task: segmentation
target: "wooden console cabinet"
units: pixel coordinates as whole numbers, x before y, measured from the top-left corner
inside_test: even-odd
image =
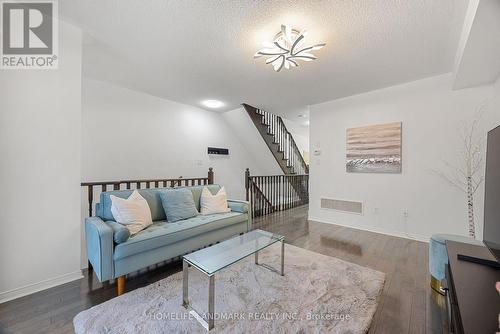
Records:
[[[448,254],[449,263],[446,268],[447,310],[450,333],[481,334],[493,334],[499,331],[500,296],[495,287],[495,283],[500,280],[500,270],[491,268],[486,266],[457,259],[457,254],[459,254],[491,260],[495,260],[492,255],[486,247],[450,241],[446,241],[446,246]]]

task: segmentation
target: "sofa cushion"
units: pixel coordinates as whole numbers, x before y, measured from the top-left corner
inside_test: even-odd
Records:
[[[215,195],[221,188],[221,186],[217,184],[211,184],[213,185],[209,185],[191,186],[186,188],[188,188],[192,191],[194,202],[199,213],[200,211],[200,202],[201,194],[203,190],[205,187],[209,189],[211,193]]]
[[[200,203],[200,212],[202,215],[206,215],[218,213],[224,213],[229,212],[232,210],[228,207],[227,196],[225,191],[225,187],[222,187],[216,194],[212,194],[208,188],[204,187],[201,194]]]
[[[165,191],[160,193],[160,196],[162,203],[166,216],[168,222],[174,222],[194,217],[198,215],[198,211],[197,210],[194,202],[192,193],[189,189],[185,188],[178,188],[176,189],[169,189]]]
[[[127,241],[116,246],[114,252],[113,256],[115,260],[121,259],[136,254],[175,243],[190,238],[195,237],[204,233],[231,225],[247,221],[249,215],[236,212],[227,212],[229,213],[216,214],[204,216],[200,215],[189,219],[171,223],[164,221],[155,223],[144,230],[129,238]]]
[[[112,201],[111,211],[116,222],[125,226],[130,232],[130,234],[135,234],[152,224],[152,220],[151,211],[147,202],[139,193],[136,189],[127,199],[125,199],[112,195],[110,197]]]
[[[161,191],[164,191],[164,188],[156,188],[154,189],[142,189],[138,190],[139,193],[147,202],[151,211],[152,220],[155,221],[165,220],[166,218],[165,213],[162,206],[160,197],[159,195]],[[97,215],[102,219],[106,221],[115,220],[112,214],[111,209],[112,202],[110,196],[113,195],[117,197],[124,198],[128,198],[132,194],[133,190],[120,190],[116,191],[112,191],[104,192],[100,194],[100,202],[98,208]]]

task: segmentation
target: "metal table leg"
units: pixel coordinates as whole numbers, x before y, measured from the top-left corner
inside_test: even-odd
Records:
[[[184,259],[183,261],[183,306],[186,308],[188,308],[189,304],[188,295],[188,270],[189,266],[187,262]]]
[[[206,275],[209,277],[208,300],[208,312],[206,320],[190,305],[188,295],[188,273],[189,265],[187,261],[183,260],[183,307],[185,307],[205,329],[210,330],[214,328],[215,312],[215,275]]]
[[[208,330],[210,330],[215,327],[214,326],[214,319],[215,315],[214,304],[214,297],[215,279],[215,275],[213,275],[209,277],[209,281],[208,302]]]
[[[261,266],[277,273],[281,275],[282,276],[284,276],[284,247],[285,249],[284,238],[281,242],[281,259],[280,268],[278,269],[274,268],[271,266],[267,264],[263,263],[259,263],[258,255],[258,251],[254,253],[255,259],[255,264]]]
[[[281,243],[281,276],[284,276],[284,240],[282,240]]]

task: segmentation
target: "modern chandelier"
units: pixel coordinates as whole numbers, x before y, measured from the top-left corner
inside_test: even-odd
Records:
[[[323,43],[311,46],[301,48],[307,33],[304,29],[300,32],[286,25],[281,25],[281,30],[275,37],[273,42],[264,42],[264,48],[255,53],[254,58],[267,57],[266,64],[272,64],[275,71],[279,72],[283,67],[287,69],[299,66],[298,61],[311,61],[318,58],[309,52],[323,48],[327,44]]]

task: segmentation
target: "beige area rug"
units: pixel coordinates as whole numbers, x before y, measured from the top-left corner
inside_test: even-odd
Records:
[[[319,254],[290,245],[285,246],[285,277],[254,263],[253,255],[217,273],[215,277],[215,327],[210,333],[366,333],[376,310],[386,275],[380,272],[335,258]],[[182,307],[182,271],[143,288],[137,289],[81,312],[74,319],[75,333],[204,333],[208,332]],[[189,273],[189,291],[190,303],[200,312],[207,312],[208,294],[208,279],[191,266]],[[280,260],[280,244],[275,244],[259,253],[259,262],[279,268]]]

